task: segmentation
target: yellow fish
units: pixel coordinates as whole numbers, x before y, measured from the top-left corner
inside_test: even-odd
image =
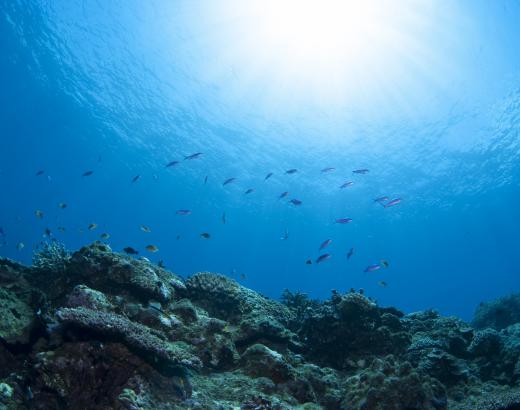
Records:
[[[41,219],[42,217],[43,219],[44,213],[40,210],[36,210],[35,213],[36,217]]]
[[[154,245],[149,245],[144,248],[150,252],[154,253],[158,251],[160,249]]]
[[[152,230],[148,227],[144,225],[141,225],[140,228],[143,232],[150,233],[151,231]]]
[[[90,229],[91,231],[96,229],[98,225],[94,223],[93,223],[89,225],[88,227],[89,231]]]

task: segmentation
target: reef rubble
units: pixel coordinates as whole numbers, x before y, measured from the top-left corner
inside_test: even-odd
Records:
[[[186,280],[145,259],[137,259],[113,252],[108,245],[97,242],[71,254],[51,245],[35,255],[33,266],[28,267],[7,259],[0,260],[0,410],[33,409],[167,410],[171,409],[260,410],[264,409],[339,410],[487,409],[500,410],[520,409],[520,325],[516,311],[504,313],[508,306],[517,306],[518,295],[480,306],[473,325],[453,317],[444,317],[432,310],[406,314],[393,307],[383,307],[359,292],[333,293],[327,301],[312,300],[300,293],[284,292],[281,301],[269,299],[225,276],[206,272],[197,273]]]

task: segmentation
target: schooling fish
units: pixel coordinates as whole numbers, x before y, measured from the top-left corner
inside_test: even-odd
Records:
[[[23,248],[24,250],[25,244],[23,242],[19,242],[16,247],[17,247],[17,248],[20,252]]]
[[[110,234],[106,233],[103,233],[100,235],[101,239],[106,240],[108,240],[110,238]]]
[[[278,199],[282,199],[288,196],[289,192],[288,191],[284,191],[286,192],[281,193],[278,198]]]
[[[66,228],[64,227],[59,226],[58,228],[57,226],[58,231],[63,232],[67,231],[66,230]]]
[[[321,255],[317,258],[316,263],[318,264],[330,258],[331,256],[330,254],[326,253]]]
[[[319,249],[320,251],[327,247],[331,244],[332,240],[330,239],[325,240],[320,246]]]
[[[340,219],[336,219],[335,223],[340,224],[347,224],[353,221],[352,220],[351,218],[338,218]]]
[[[159,250],[157,246],[153,245],[149,245],[145,247],[146,250],[153,253],[157,252]]]
[[[377,282],[379,286],[384,287],[386,288],[388,285],[385,281],[379,281]]]
[[[394,199],[385,204],[384,207],[386,208],[399,204],[401,201],[402,203],[402,198],[397,198],[395,199]]]
[[[335,170],[335,168],[333,167],[327,167],[323,169],[322,168],[321,173],[327,173],[334,172]]]
[[[270,178],[273,174],[274,173],[270,172],[265,176],[264,180],[266,180]]]
[[[51,237],[52,235],[52,233],[50,229],[48,228],[46,228],[44,232],[44,235],[48,237]]]
[[[209,233],[205,232],[204,232],[200,234],[200,237],[204,239],[210,239],[211,237],[211,235]]]
[[[122,250],[126,253],[130,255],[137,255],[139,252],[133,248],[131,247],[126,247]]]
[[[93,223],[88,226],[88,230],[92,230],[91,231],[96,229],[99,226],[95,223]]]
[[[90,176],[95,172],[91,170],[88,171],[84,172],[82,175],[82,177],[86,177]]]
[[[133,183],[137,182],[140,178],[141,176],[139,175],[137,175],[133,177],[132,182]]]
[[[284,232],[284,234],[279,238],[282,240],[287,240],[289,237],[289,233],[287,228]]]
[[[369,169],[359,169],[351,171],[356,174],[367,174],[369,171]]]
[[[294,174],[298,172],[298,170],[296,169],[290,169],[286,171],[285,174]]]
[[[308,259],[308,261],[307,259],[305,263],[308,265],[312,264],[312,260],[310,259]]]
[[[1,236],[5,236],[5,232],[3,228],[1,226],[0,229],[0,234]]]
[[[191,210],[183,209],[179,210],[177,210],[176,213],[178,215],[190,215],[192,213]]]
[[[373,272],[380,269],[381,267],[381,265],[377,264],[374,264],[367,266],[364,272]]]
[[[58,206],[60,209],[64,209],[67,208],[67,204],[65,203],[59,203]]]
[[[35,214],[36,217],[41,219],[42,217],[43,219],[44,214],[41,210],[37,210],[36,209]]]
[[[205,176],[204,180],[204,184],[207,184],[208,178],[208,176]]]
[[[229,178],[225,180],[222,185],[224,186],[229,184],[235,181],[237,179],[235,178]]]
[[[169,162],[166,166],[166,168],[175,166],[181,162],[179,161],[173,161]]]
[[[195,153],[184,157],[185,160],[191,160],[196,159],[203,155],[203,153],[197,152],[199,153]]]
[[[226,224],[226,214],[224,211],[221,217],[221,220],[223,224]]]
[[[296,206],[300,206],[302,203],[302,201],[297,199],[291,199],[289,202]]]
[[[389,200],[389,197],[387,196],[383,196],[373,199],[374,202],[382,204],[384,202],[385,202]]]
[[[354,248],[351,248],[347,254],[347,260],[351,258],[353,256],[354,252]]]
[[[250,188],[246,190],[245,193],[246,195],[251,193],[255,191],[254,190],[253,188]]]
[[[343,189],[347,187],[351,186],[355,183],[351,181],[348,181],[344,183],[340,186],[340,189]]]
[[[39,176],[43,175],[45,171],[44,170],[40,170],[34,175]]]
[[[380,263],[382,267],[388,268],[389,266],[389,262],[386,260],[381,260]]]
[[[142,225],[140,227],[141,231],[148,233],[152,232],[151,231],[151,230],[148,226]]]

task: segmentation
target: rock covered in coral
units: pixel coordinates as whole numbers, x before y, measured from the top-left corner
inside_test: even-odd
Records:
[[[474,315],[473,326],[480,329],[488,328],[492,328],[496,330],[500,330],[516,323],[520,323],[520,293],[516,293],[488,302],[482,302],[477,308]]]

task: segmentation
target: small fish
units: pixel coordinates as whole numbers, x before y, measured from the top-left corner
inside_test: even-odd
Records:
[[[60,209],[64,209],[67,208],[68,205],[65,203],[59,203],[58,206]]]
[[[253,188],[250,188],[246,190],[245,193],[246,195],[251,193],[255,191],[254,190]]]
[[[286,171],[285,174],[294,174],[298,172],[298,170],[296,169],[290,169]]]
[[[353,221],[352,218],[338,218],[340,219],[336,219],[335,223],[340,224],[347,224]]]
[[[181,235],[177,235],[176,238],[176,240],[180,240],[181,239]]]
[[[326,253],[321,255],[317,258],[316,263],[318,264],[324,261],[329,259],[333,255]]]
[[[122,250],[127,254],[132,255],[137,255],[139,252],[133,248],[131,247],[126,247]]]
[[[197,152],[199,153],[195,153],[184,157],[185,160],[191,160],[196,159],[203,155],[203,153]]]
[[[235,178],[229,178],[225,180],[222,185],[224,186],[229,184],[235,181],[237,179]]]
[[[353,256],[354,252],[354,248],[351,248],[347,254],[347,260],[348,260]]]
[[[307,261],[305,262],[307,265],[311,265],[312,264],[312,260],[311,259],[307,259],[309,260],[305,260]]]
[[[284,233],[280,238],[282,240],[287,240],[289,237],[289,233],[287,228]]]
[[[330,173],[335,171],[335,168],[333,167],[327,167],[323,169],[322,168],[321,173]]]
[[[24,249],[25,245],[23,242],[19,242],[16,247],[18,249],[16,250],[22,251],[20,250]]]
[[[86,177],[90,176],[95,172],[91,170],[88,171],[84,172],[82,175],[82,177]]]
[[[169,162],[166,166],[166,168],[175,166],[179,164],[181,162],[179,161],[173,161]]]
[[[377,203],[381,203],[380,204],[389,200],[389,197],[387,196],[380,196],[382,197],[375,198],[373,201]]]
[[[158,175],[155,174],[152,176],[155,181],[157,181],[159,179]]]
[[[388,285],[385,281],[379,281],[377,282],[379,286],[386,288]]]
[[[387,268],[389,267],[389,262],[386,260],[381,260],[380,263],[382,267]]]
[[[355,183],[351,181],[348,181],[344,183],[340,186],[340,189],[343,189],[353,185]]]
[[[41,210],[37,210],[36,209],[35,214],[36,217],[41,219],[42,217],[43,219],[44,214]]]
[[[91,231],[96,229],[99,226],[95,223],[91,223],[88,227],[88,230],[92,230]]]
[[[44,170],[40,170],[34,175],[39,176],[43,175],[45,171]]]
[[[158,266],[161,268],[165,268],[165,265],[163,260],[159,260],[157,263],[157,267]]]
[[[226,214],[224,211],[221,217],[221,220],[223,224],[226,224]]]
[[[48,237],[51,237],[52,235],[52,233],[50,229],[48,228],[46,228],[44,232],[44,235]]]
[[[146,250],[153,253],[157,252],[159,250],[157,246],[153,245],[149,245],[145,247]]]
[[[200,234],[200,237],[204,239],[210,239],[211,237],[211,235],[209,233],[205,232],[204,232]]]
[[[100,236],[100,238],[104,240],[108,240],[110,238],[110,234],[106,233],[102,233]]]
[[[297,199],[291,199],[289,202],[296,206],[300,206],[302,203],[302,201]]]
[[[332,240],[330,239],[325,240],[320,246],[319,249],[320,251],[324,249],[329,246],[332,242]]]
[[[0,229],[0,234],[1,236],[5,236],[5,232],[3,228],[1,226]]]
[[[284,191],[286,192],[281,193],[278,198],[278,199],[282,199],[288,196],[289,192],[288,191]]]
[[[247,274],[241,273],[240,275],[240,279],[245,280],[247,278],[246,275]]]
[[[66,230],[66,228],[64,227],[59,226],[58,228],[57,226],[57,230],[61,232],[65,232]]]
[[[367,266],[364,272],[373,272],[380,269],[382,267],[378,264],[373,264],[368,266]]]
[[[133,177],[132,182],[132,183],[136,183],[140,178],[141,176],[139,175],[137,175]]]
[[[191,210],[183,209],[179,210],[177,210],[176,213],[178,215],[190,215],[192,213]]]
[[[151,231],[151,230],[148,226],[142,225],[140,227],[141,231],[145,232],[146,233],[150,233]]]
[[[390,201],[383,205],[385,207],[383,208],[387,208],[398,204],[401,202],[402,202],[402,198],[397,198]]]
[[[207,174],[204,179],[204,184],[207,184],[208,178]]]
[[[351,172],[354,172],[352,173],[359,174],[367,174],[369,171],[369,169],[358,169]]]
[[[265,176],[264,181],[270,178],[273,174],[273,172],[270,172]]]

